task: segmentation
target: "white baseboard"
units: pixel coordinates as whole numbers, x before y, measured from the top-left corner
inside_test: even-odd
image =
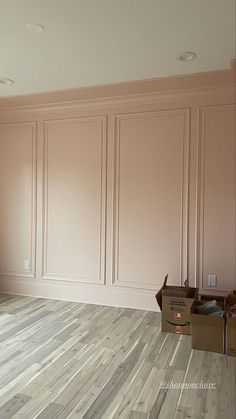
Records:
[[[78,302],[128,308],[152,311],[160,311],[155,298],[155,293],[149,290],[145,290],[121,287],[85,284],[78,283],[49,280],[27,278],[3,277],[0,280],[0,292],[2,293],[20,295],[44,298]]]

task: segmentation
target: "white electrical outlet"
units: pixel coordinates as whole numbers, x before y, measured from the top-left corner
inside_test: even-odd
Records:
[[[24,270],[30,270],[30,260],[29,259],[25,259],[24,262]]]
[[[216,287],[217,283],[217,275],[213,274],[209,274],[208,277],[208,286],[212,287]]]

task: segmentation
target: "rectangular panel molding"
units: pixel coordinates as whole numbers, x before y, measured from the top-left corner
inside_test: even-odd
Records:
[[[0,99],[0,292],[151,310],[158,310],[155,295],[162,285],[165,275],[169,273],[169,284],[181,285],[188,276],[191,285],[208,289],[208,275],[217,275],[217,289],[228,290],[236,289],[236,183],[235,62],[231,69],[190,75],[123,83],[21,97]]]
[[[105,283],[105,234],[106,212],[106,130],[107,120],[105,116],[57,120],[44,122],[44,204],[43,235],[43,245],[42,278],[103,284]]]
[[[224,289],[236,288],[236,150],[235,109],[235,105],[225,105],[223,106],[214,106],[200,109],[199,150],[198,201],[199,205],[198,220],[198,240],[196,260],[199,277],[200,286],[203,288],[208,288],[208,275],[217,275],[217,288]]]
[[[172,283],[181,284],[186,278],[188,274],[188,200],[189,168],[189,119],[190,113],[188,109],[162,111],[120,115],[116,115],[115,148],[115,204],[114,235],[113,284],[117,286],[124,286],[134,288],[159,289],[165,275],[169,273]]]
[[[0,207],[0,275],[35,278],[36,226],[36,122],[26,122],[24,123],[0,124],[0,194],[1,198]]]

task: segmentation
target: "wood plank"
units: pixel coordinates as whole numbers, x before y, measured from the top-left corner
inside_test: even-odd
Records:
[[[88,304],[14,296],[5,296],[1,294],[0,299],[0,418],[25,419],[25,418],[86,419],[146,419],[169,418],[182,419],[188,417],[194,419],[226,418],[235,419],[236,415],[235,392],[236,366],[236,358],[191,349],[191,337],[165,333],[161,332],[161,314],[144,311],[112,307],[105,307]],[[184,383],[216,382],[217,390],[186,389],[172,390],[161,386],[162,382],[169,383],[170,381]]]
[[[6,419],[10,418],[31,399],[29,398],[31,397],[20,394],[16,394],[15,396],[3,405],[1,407],[1,419]]]

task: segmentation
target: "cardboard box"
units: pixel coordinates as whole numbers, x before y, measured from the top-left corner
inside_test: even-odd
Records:
[[[225,317],[219,317],[210,315],[200,314],[196,313],[196,305],[203,305],[205,301],[196,301],[192,304],[191,311],[192,335],[192,348],[202,350],[223,353],[225,352]],[[224,310],[226,306],[221,302],[217,302]]]
[[[235,290],[233,294],[229,294],[227,299],[226,324],[226,354],[230,356],[235,356],[236,358],[236,317],[230,317],[229,314],[229,307],[235,304],[236,304],[236,292]]]
[[[187,335],[191,335],[191,308],[193,301],[197,298],[198,290],[197,288],[189,287],[188,281],[186,279],[184,287],[178,286],[171,286],[167,285],[168,274],[164,280],[163,286],[156,295],[156,299],[160,308],[162,312],[162,331],[165,332],[182,334]]]

